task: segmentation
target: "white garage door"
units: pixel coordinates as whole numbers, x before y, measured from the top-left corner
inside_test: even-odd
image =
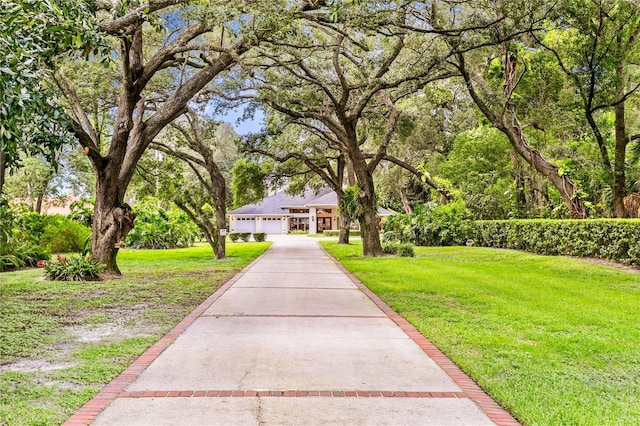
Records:
[[[262,218],[262,232],[269,234],[282,234],[282,222],[280,218]]]
[[[251,233],[255,232],[255,219],[253,218],[237,218],[236,220],[235,231],[233,232],[251,232]]]

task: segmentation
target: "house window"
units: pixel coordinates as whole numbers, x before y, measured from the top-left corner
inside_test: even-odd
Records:
[[[293,217],[295,218],[290,218],[290,223],[289,230],[292,231],[299,231],[308,232],[309,228],[309,218],[297,218]]]

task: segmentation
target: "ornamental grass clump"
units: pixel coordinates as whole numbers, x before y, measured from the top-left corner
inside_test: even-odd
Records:
[[[393,254],[402,257],[414,257],[415,254],[414,250],[414,246],[410,243],[403,243],[396,241],[388,241],[382,243],[382,248],[384,252],[388,254]]]
[[[90,255],[82,256],[75,255],[66,257],[58,255],[55,260],[47,262],[44,267],[44,275],[48,280],[57,281],[97,281],[101,279],[101,276],[105,269],[105,265],[100,263]]]

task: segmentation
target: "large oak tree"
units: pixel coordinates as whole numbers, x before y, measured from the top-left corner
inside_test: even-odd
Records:
[[[444,43],[438,43],[438,33],[413,35],[392,23],[410,19],[406,7],[395,5],[390,9],[356,2],[336,11],[337,15],[314,14],[289,32],[286,39],[274,40],[263,44],[256,55],[246,61],[252,68],[252,77],[244,87],[244,96],[260,100],[273,110],[289,117],[293,123],[307,130],[341,154],[352,169],[361,188],[360,197],[363,209],[361,220],[363,251],[366,256],[380,256],[382,252],[376,219],[377,207],[373,175],[380,162],[386,159],[389,146],[394,142],[396,124],[401,113],[397,106],[403,98],[432,82],[450,77],[452,73],[444,61],[451,52]]]
[[[241,62],[241,57],[264,35],[276,34],[286,26],[282,16],[294,16],[317,7],[303,0],[297,6],[287,2],[268,2],[248,1],[228,2],[214,1],[192,2],[184,0],[159,0],[146,3],[136,2],[103,2],[104,11],[98,15],[99,25],[105,37],[117,46],[110,59],[120,63],[120,77],[114,83],[118,88],[118,100],[113,112],[113,121],[109,135],[98,132],[76,92],[73,82],[62,74],[56,74],[56,80],[61,90],[68,98],[73,110],[71,128],[91,161],[96,177],[96,200],[93,227],[92,251],[99,261],[106,264],[109,272],[119,274],[116,259],[119,241],[132,229],[134,216],[125,201],[125,194],[139,160],[156,136],[179,116],[186,112],[190,101],[208,84],[223,72]],[[155,84],[160,79],[163,85]]]

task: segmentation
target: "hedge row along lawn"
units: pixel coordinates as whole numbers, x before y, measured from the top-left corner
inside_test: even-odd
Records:
[[[638,272],[571,258],[542,256],[510,251],[475,247],[416,248],[416,258],[363,258],[360,245],[340,246],[336,243],[323,241],[322,245],[359,279],[416,327],[523,423],[531,425],[640,425],[640,276]]]
[[[227,248],[228,260],[214,261],[209,245],[201,245],[186,249],[154,251],[150,250],[122,250],[117,259],[125,277],[101,282],[54,282],[41,280],[42,271],[35,269],[0,274],[0,425],[59,425],[128,366],[145,350],[167,332],[225,282],[267,249],[270,243],[228,243]]]

